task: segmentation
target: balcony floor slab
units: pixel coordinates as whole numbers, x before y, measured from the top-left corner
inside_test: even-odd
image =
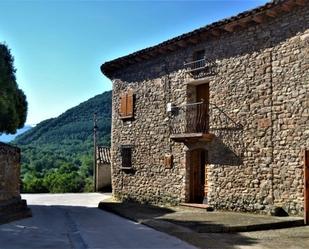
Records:
[[[206,133],[182,133],[178,134],[173,134],[171,135],[171,139],[177,142],[186,142],[190,143],[195,142],[211,142],[215,135],[214,134]]]

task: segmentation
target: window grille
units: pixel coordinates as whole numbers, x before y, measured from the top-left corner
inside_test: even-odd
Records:
[[[122,169],[131,169],[132,167],[132,145],[122,145],[121,148],[122,167]]]
[[[217,68],[216,62],[205,58],[205,50],[198,50],[200,51],[195,51],[192,56],[191,61],[187,62],[183,62],[188,74],[189,73],[193,75],[193,76],[198,78],[201,77],[206,76],[210,76],[216,74],[216,66]]]

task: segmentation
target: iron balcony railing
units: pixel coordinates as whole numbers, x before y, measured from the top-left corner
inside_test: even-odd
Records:
[[[171,131],[172,134],[198,133],[202,133],[206,134],[212,132],[216,130],[237,130],[242,129],[242,125],[235,121],[226,113],[220,108],[213,103],[203,102],[199,102],[195,103],[192,103],[181,106],[172,107],[170,119]]]
[[[197,73],[201,71],[206,75],[214,75],[216,70],[216,63],[213,61],[209,61],[205,58],[204,58],[202,59],[201,59],[189,62],[185,62],[184,65],[188,73]]]
[[[197,103],[193,103],[187,104],[183,106],[177,107],[173,107],[171,113],[171,128],[172,134],[191,133],[208,133],[209,125],[209,116],[208,112],[209,108],[209,104],[204,102],[199,102]]]

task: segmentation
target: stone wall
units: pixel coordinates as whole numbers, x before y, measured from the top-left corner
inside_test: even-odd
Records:
[[[97,166],[97,190],[100,191],[104,191],[109,190],[110,192],[111,186],[111,165],[109,164],[104,164],[98,163]]]
[[[19,149],[0,142],[0,203],[6,201],[17,198],[20,198],[20,160],[20,151]]]
[[[28,217],[32,216],[31,210],[27,206],[26,200],[22,200],[20,194],[20,149],[0,142],[0,224],[6,223],[11,221]]]
[[[178,203],[188,200],[189,172],[187,159],[188,151],[198,147],[208,149],[209,179],[209,203],[219,209],[266,212],[274,205],[281,206],[291,214],[301,214],[303,209],[303,167],[300,154],[302,150],[309,147],[309,77],[308,73],[309,9],[307,4],[261,24],[209,39],[196,45],[129,66],[113,75],[112,162],[112,174],[113,192],[116,197],[154,203]],[[216,74],[205,79],[209,83],[211,108],[211,132],[217,136],[211,143],[197,143],[184,145],[171,140],[170,117],[166,109],[167,102],[182,106],[193,98],[191,88],[187,83],[194,79],[184,69],[183,63],[192,58],[193,52],[204,48],[207,58],[216,62],[217,67]],[[133,90],[135,95],[134,119],[125,121],[120,119],[118,114],[119,96],[129,88]],[[133,170],[125,171],[121,169],[120,145],[133,145]],[[167,152],[173,155],[173,165],[170,169],[164,165],[164,156]],[[229,121],[221,123],[217,110]]]

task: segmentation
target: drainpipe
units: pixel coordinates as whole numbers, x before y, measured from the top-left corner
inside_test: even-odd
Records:
[[[165,108],[167,108],[167,104],[169,103],[173,104],[171,102],[171,82],[170,77],[168,73],[168,63],[166,59],[164,62],[164,74],[165,72],[164,81],[164,88],[165,104]],[[167,113],[166,119],[167,117],[168,121],[168,127],[169,127],[168,132],[168,136],[170,139],[171,133],[171,128],[172,130],[171,123],[171,116],[170,118],[171,113]],[[172,153],[172,146],[170,141],[168,141],[169,147],[168,145],[167,151],[168,149],[169,153]],[[167,111],[166,109],[165,111]]]

